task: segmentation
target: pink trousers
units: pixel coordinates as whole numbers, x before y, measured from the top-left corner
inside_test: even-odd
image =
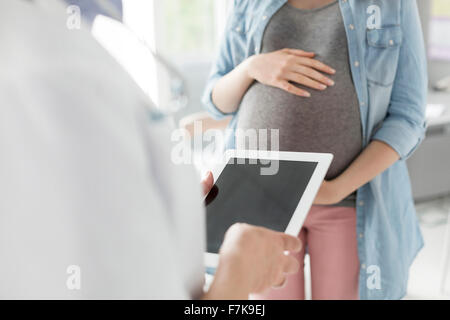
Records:
[[[262,294],[252,295],[251,299],[268,299],[272,300],[285,299],[296,299],[301,300],[305,299],[304,280],[304,259],[306,246],[310,257],[312,296],[312,300],[358,299],[359,260],[357,250],[356,215],[356,209],[348,207],[335,207],[313,206],[309,213],[299,236],[303,244],[303,249],[297,256],[300,263],[300,271],[296,274],[288,277],[287,282],[282,289],[270,289]]]

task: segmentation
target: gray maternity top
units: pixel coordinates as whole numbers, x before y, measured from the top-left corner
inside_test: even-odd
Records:
[[[337,70],[336,75],[330,76],[335,82],[335,86],[319,91],[298,85],[312,94],[310,98],[299,97],[279,89],[256,82],[251,86],[241,102],[237,127],[241,133],[248,129],[279,129],[279,151],[316,152],[333,153],[335,157],[326,179],[333,179],[343,172],[359,154],[362,149],[362,131],[359,106],[355,88],[351,75],[346,33],[338,2],[336,1],[326,6],[311,10],[300,10],[287,3],[274,15],[268,25],[263,38],[262,52],[267,53],[286,48],[292,48],[315,52],[317,59]],[[240,138],[237,132],[237,148],[248,148],[248,141]]]

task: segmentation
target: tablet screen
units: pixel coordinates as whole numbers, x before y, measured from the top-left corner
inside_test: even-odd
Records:
[[[206,217],[207,225],[207,253],[218,253],[226,231],[232,225],[239,222],[264,227],[281,232],[285,231],[318,164],[317,162],[310,162],[278,160],[278,172],[274,175],[261,175],[261,169],[270,166],[266,160],[262,163],[254,160],[251,164],[248,160],[239,159],[245,164],[238,164],[235,158],[231,158],[218,178],[213,188],[205,199],[207,213]]]

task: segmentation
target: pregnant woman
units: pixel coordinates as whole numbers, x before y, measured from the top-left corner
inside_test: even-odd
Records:
[[[280,151],[325,152],[333,153],[335,158],[312,208],[299,235],[311,258],[312,299],[399,299],[405,295],[410,265],[423,243],[415,213],[407,169],[405,161],[420,143],[424,135],[427,82],[425,53],[416,2],[411,0],[332,0],[236,0],[205,94],[204,104],[216,119],[232,115],[231,128],[243,132],[248,129],[279,129],[279,147]],[[300,272],[287,279],[283,288],[273,289],[258,298],[304,299],[304,273]],[[231,148],[248,148],[246,141],[237,135],[230,138],[227,145]],[[297,258],[303,266],[304,249]]]

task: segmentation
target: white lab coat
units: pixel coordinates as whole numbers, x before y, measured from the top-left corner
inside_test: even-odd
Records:
[[[204,219],[198,177],[192,167],[174,165],[170,160],[170,128],[162,121],[152,120],[149,114],[149,101],[120,67],[84,30],[67,30],[65,9],[55,0],[35,1],[0,1],[0,298],[50,298],[73,299],[96,298],[183,299],[200,297],[203,283]]]

